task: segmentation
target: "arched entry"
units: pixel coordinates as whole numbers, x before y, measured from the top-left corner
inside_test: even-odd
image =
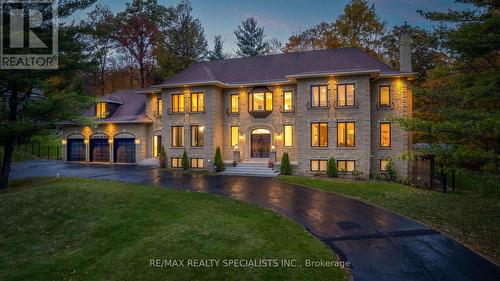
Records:
[[[269,130],[265,129],[255,129],[251,131],[251,157],[254,158],[268,158],[271,146],[271,133]]]
[[[135,135],[128,133],[118,133],[120,134],[115,135],[114,140],[114,144],[113,157],[115,163],[136,163],[136,152]]]
[[[77,133],[73,133],[75,134],[68,135],[67,138],[67,161],[85,161],[86,159],[86,149],[84,141],[85,138],[83,134]]]
[[[93,134],[90,138],[90,151],[89,158],[90,162],[108,162],[110,161],[109,144],[108,139],[108,135],[101,133],[95,133],[97,134]]]

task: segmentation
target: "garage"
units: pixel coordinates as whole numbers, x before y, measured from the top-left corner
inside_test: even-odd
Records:
[[[92,162],[108,162],[110,161],[109,157],[110,157],[108,140],[107,136],[95,136],[90,139],[90,159],[88,159]]]
[[[114,144],[114,162],[119,163],[134,163],[136,162],[135,158],[136,152],[135,138],[116,138]]]
[[[70,161],[85,161],[85,148],[84,139],[82,138],[78,139],[76,138],[72,139],[68,138],[67,143],[67,160]]]

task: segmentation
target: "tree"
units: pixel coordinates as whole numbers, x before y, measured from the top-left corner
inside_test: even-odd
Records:
[[[327,175],[330,177],[337,177],[338,175],[337,167],[335,158],[334,157],[330,157],[328,160],[327,165]]]
[[[290,163],[289,156],[287,152],[284,152],[284,153],[281,160],[280,166],[280,170],[281,174],[286,175],[291,175],[292,173],[292,169]]]
[[[236,43],[238,47],[237,54],[242,57],[249,57],[261,55],[265,54],[267,52],[268,46],[267,42],[264,41],[265,36],[263,27],[258,27],[256,19],[251,17],[241,22],[241,24],[234,32],[237,39]]]
[[[81,109],[90,105],[91,99],[82,92],[82,84],[77,74],[82,70],[90,70],[90,65],[85,60],[85,44],[81,41],[82,31],[80,27],[63,24],[59,24],[59,69],[51,70],[0,70],[0,96],[3,102],[0,107],[0,146],[4,149],[0,172],[0,188],[7,188],[14,149],[17,140],[28,139],[32,136],[46,134],[55,129],[57,123],[65,121],[76,122],[83,122],[81,115]],[[94,1],[82,1],[76,2],[68,0],[58,2],[58,14],[60,18],[68,17],[76,11],[90,6]],[[51,24],[53,24],[50,15],[44,15],[42,24],[37,30],[37,35],[41,38],[50,38],[52,33]],[[48,13],[47,9],[40,9],[37,3],[25,3],[25,8],[38,10],[43,13]],[[1,11],[5,18],[9,16],[11,9],[7,6]],[[7,34],[10,27],[8,23],[1,25],[3,34]],[[38,89],[42,90],[44,98],[35,97],[34,93]],[[27,49],[20,48],[19,52],[29,53]],[[24,22],[28,21],[27,14],[24,14]]]
[[[225,170],[225,165],[222,159],[220,147],[217,147],[215,152],[214,159],[214,164],[216,172],[220,172]]]
[[[210,51],[207,58],[209,60],[222,60],[226,58],[225,54],[223,52],[223,44],[224,40],[223,40],[221,35],[216,35],[214,39],[214,47],[213,51]]]
[[[160,153],[159,158],[160,167],[162,168],[166,168],[167,166],[167,158],[166,151],[163,145],[161,145]]]
[[[268,47],[266,51],[266,54],[270,55],[274,54],[278,54],[282,53],[283,46],[282,42],[278,39],[276,38],[272,38],[272,39],[267,41],[266,43]]]
[[[342,45],[333,24],[324,22],[322,22],[316,26],[299,33],[291,36],[283,49],[284,52],[289,52],[306,51],[329,48],[337,48],[342,47]]]
[[[184,150],[181,162],[183,170],[188,170],[189,168],[189,160],[187,155],[187,151],[185,150]]]
[[[391,181],[395,181],[397,177],[397,170],[394,162],[391,158],[387,164],[386,168],[387,178]]]

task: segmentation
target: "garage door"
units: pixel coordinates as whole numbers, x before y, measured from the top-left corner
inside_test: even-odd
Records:
[[[135,156],[136,150],[135,139],[126,138],[128,139],[123,138],[125,139],[115,139],[114,150],[114,161],[118,163],[135,163]]]
[[[70,161],[85,161],[85,149],[84,140],[82,139],[68,139],[67,142],[67,160]]]
[[[109,150],[108,139],[91,139],[90,142],[90,161],[93,162],[109,162]]]

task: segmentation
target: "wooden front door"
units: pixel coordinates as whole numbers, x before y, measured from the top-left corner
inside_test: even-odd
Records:
[[[267,158],[269,157],[270,145],[270,134],[252,134],[251,137],[251,157],[254,158]]]

